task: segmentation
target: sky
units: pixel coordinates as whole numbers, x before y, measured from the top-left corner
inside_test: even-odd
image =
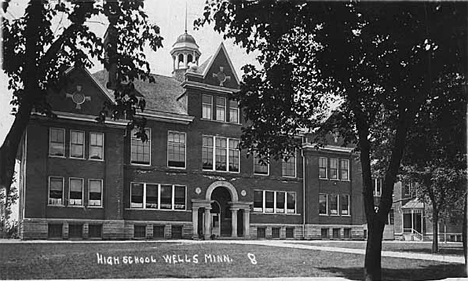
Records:
[[[239,78],[242,77],[241,67],[246,64],[255,64],[255,58],[256,54],[248,54],[238,46],[234,45],[233,40],[223,40],[223,36],[213,30],[213,25],[206,25],[198,30],[193,30],[193,24],[194,20],[202,16],[204,5],[206,0],[145,0],[145,10],[148,16],[150,23],[157,24],[160,28],[160,32],[163,39],[163,48],[159,49],[155,52],[149,50],[146,54],[151,67],[151,72],[157,74],[171,76],[172,68],[172,59],[169,53],[178,36],[184,33],[185,29],[185,21],[187,13],[187,25],[188,33],[194,37],[199,47],[201,54],[199,62],[201,64],[215,53],[221,42],[223,42],[230,57]],[[11,93],[7,88],[7,78],[2,71],[0,74],[0,142],[2,143],[10,128],[14,118],[11,114],[11,106],[9,103],[11,99]],[[24,13],[24,8],[27,0],[11,0],[9,11],[4,15],[8,18],[20,18]],[[94,30],[98,36],[103,36],[106,29],[105,17],[101,16],[100,18],[96,18],[90,26]],[[102,65],[96,65],[90,70],[92,73],[102,69]],[[14,210],[13,218],[17,217],[17,211]]]

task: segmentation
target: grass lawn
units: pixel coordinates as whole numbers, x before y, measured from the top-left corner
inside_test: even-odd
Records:
[[[76,243],[34,243],[0,244],[0,279],[46,279],[141,278],[175,278],[250,277],[297,277],[302,276],[315,277],[339,276],[355,280],[362,280],[363,255],[252,245],[165,242],[115,243]],[[428,261],[391,258],[382,258],[384,280],[432,280],[453,277],[462,277],[464,266],[460,264],[452,264]],[[109,260],[115,263],[118,259],[118,264],[103,264]],[[180,261],[174,264],[173,257]],[[217,259],[218,254],[223,262]],[[135,257],[140,261],[136,264]],[[248,253],[255,254],[255,261],[253,256]],[[128,264],[131,258],[133,264]]]
[[[388,242],[383,241],[382,246],[383,251],[392,251],[409,252],[418,253],[431,254],[432,244],[431,242],[400,242],[396,241]],[[359,249],[365,249],[366,245],[366,241],[334,241],[330,242],[314,241],[308,242],[301,242],[300,244],[319,246],[336,247]],[[447,243],[439,242],[439,254],[444,255],[463,256],[463,248],[462,243]]]

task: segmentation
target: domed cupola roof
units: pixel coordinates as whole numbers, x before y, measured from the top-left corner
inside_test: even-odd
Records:
[[[198,49],[199,47],[196,42],[193,36],[185,32],[178,37],[176,41],[173,45],[173,49],[186,48]]]

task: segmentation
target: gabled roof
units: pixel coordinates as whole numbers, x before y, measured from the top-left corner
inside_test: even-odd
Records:
[[[409,201],[403,206],[402,205],[402,209],[424,209],[424,203],[420,201],[416,198]]]
[[[240,81],[238,77],[235,69],[223,43],[221,43],[218,48],[214,55],[212,56],[194,71],[192,71],[194,70],[190,68],[188,73],[194,74],[198,74],[202,76],[204,80],[213,63],[216,59],[218,56],[220,52],[224,52],[224,54],[231,69],[235,80],[237,84],[240,84]]]
[[[150,74],[155,79],[155,83],[151,83],[148,81],[138,80],[134,81],[135,88],[142,96],[146,101],[146,111],[151,112],[164,112],[187,115],[187,109],[184,100],[178,100],[178,97],[184,93],[184,90],[179,81],[172,77],[162,76],[163,75]],[[101,85],[105,85],[107,81],[107,71],[103,70],[93,74],[93,76]]]

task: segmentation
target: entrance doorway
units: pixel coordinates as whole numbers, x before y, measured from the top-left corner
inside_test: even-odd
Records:
[[[231,201],[231,196],[227,188],[223,187],[217,187],[213,192],[211,198],[213,201],[211,205],[211,218],[212,234],[213,234],[219,237],[230,237],[232,233],[232,225],[231,218],[232,220],[232,215],[229,202]]]

